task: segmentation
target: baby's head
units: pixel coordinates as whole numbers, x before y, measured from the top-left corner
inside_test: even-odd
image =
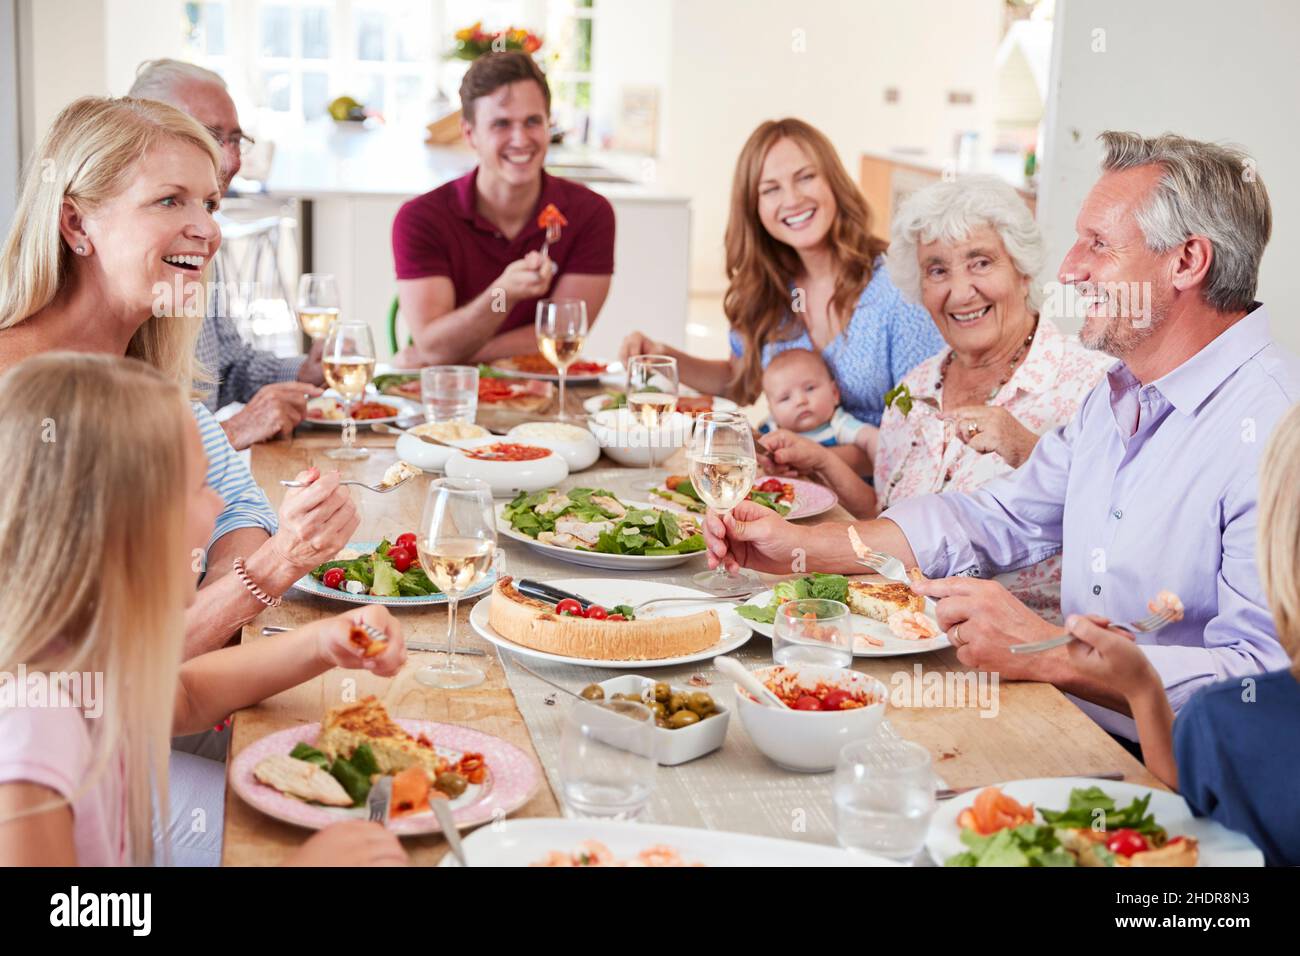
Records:
[[[763,374],[763,390],[768,401],[772,417],[778,427],[804,432],[818,428],[829,422],[840,401],[840,393],[827,365],[818,353],[805,349],[789,349],[780,352],[771,360]]]

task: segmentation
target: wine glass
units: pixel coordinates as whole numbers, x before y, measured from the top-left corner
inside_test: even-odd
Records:
[[[332,274],[307,273],[300,276],[297,293],[297,313],[302,329],[315,343],[325,338],[340,315],[337,281]]]
[[[639,426],[646,430],[648,460],[647,479],[633,484],[635,490],[645,492],[655,489],[658,483],[654,476],[656,465],[656,445],[662,438],[664,425],[675,411],[678,397],[678,369],[676,359],[670,356],[647,354],[630,357],[627,376],[626,399],[632,428]]]
[[[689,453],[689,477],[701,500],[715,512],[725,515],[748,496],[757,472],[752,427],[743,415],[733,412],[710,412],[697,417]],[[758,580],[754,572],[743,569],[733,574],[720,565],[713,571],[698,572],[693,579],[696,585],[713,593],[729,593],[757,586]]]
[[[493,496],[489,484],[474,478],[441,478],[430,483],[417,536],[416,545],[422,567],[430,579],[448,598],[447,658],[442,666],[426,666],[415,677],[421,684],[446,689],[458,689],[474,686],[484,681],[484,671],[455,656],[458,601],[463,594],[481,580],[493,565],[496,556],[497,536]]]
[[[559,407],[557,420],[566,421],[565,396],[567,369],[582,351],[589,328],[585,301],[578,299],[550,299],[537,302],[535,326],[539,350],[559,371]]]
[[[342,447],[325,452],[330,459],[353,460],[368,458],[368,449],[355,447],[356,423],[352,416],[353,405],[364,396],[366,388],[373,376],[376,359],[375,348],[369,327],[365,322],[335,321],[328,331],[323,348],[322,365],[326,382],[339,393],[344,402],[345,416],[342,432]]]

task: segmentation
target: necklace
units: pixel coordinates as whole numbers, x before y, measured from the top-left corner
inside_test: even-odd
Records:
[[[1036,333],[1038,322],[1037,317],[1032,328],[1010,360],[1006,371],[999,381],[991,390],[985,402],[992,401],[1000,390],[1009,380],[1016,368],[1023,359],[1031,345]],[[949,368],[955,356],[955,352],[951,349],[941,364],[935,390],[941,392]]]

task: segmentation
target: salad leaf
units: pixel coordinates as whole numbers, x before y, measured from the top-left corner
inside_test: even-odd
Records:
[[[944,865],[950,867],[1072,867],[1077,865],[1076,858],[1062,847],[1052,827],[1033,824],[1027,824],[1012,828],[1006,828],[984,837],[972,830],[962,830],[961,840],[969,849],[948,859]]]
[[[368,743],[362,743],[356,747],[351,756],[349,761],[356,770],[368,777],[380,772],[379,766]]]
[[[774,588],[772,599],[766,606],[742,605],[736,608],[738,614],[747,619],[758,623],[773,624],[777,610],[781,604],[791,600],[818,598],[847,603],[848,581],[846,576],[835,574],[814,573],[801,578],[778,582]]]
[[[1145,835],[1163,839],[1166,831],[1155,822],[1154,815],[1147,812],[1151,797],[1150,793],[1135,799],[1125,808],[1117,809],[1115,801],[1098,786],[1076,788],[1071,791],[1067,809],[1058,811],[1039,809],[1039,813],[1047,823],[1061,828],[1084,829],[1091,828],[1102,822],[1106,831],[1124,828],[1132,829]]]
[[[777,603],[764,606],[743,604],[736,607],[736,612],[743,618],[759,623],[774,624]]]
[[[608,609],[609,615],[620,614],[628,620],[635,620],[635,614],[631,605],[619,604]]]
[[[808,592],[807,597],[831,600],[846,603],[848,588],[848,578],[842,575],[815,573],[800,580],[806,584]]]
[[[419,379],[419,373],[385,373],[374,377],[372,383],[376,390],[382,393],[389,387],[395,385],[399,386]]]
[[[371,593],[376,596],[387,597],[395,597],[400,595],[399,581],[401,577],[390,562],[385,558],[376,554],[373,560],[373,584],[371,588]]]
[[[300,742],[290,751],[290,757],[317,765],[323,769],[328,770],[330,762],[327,756],[322,752],[308,744]]]
[[[505,373],[500,371],[485,363],[480,363],[478,367],[480,379],[485,378],[505,378],[510,377]]]
[[[423,569],[416,567],[412,567],[402,574],[398,581],[398,588],[400,596],[425,596],[440,593],[440,589],[430,580]]]
[[[364,805],[371,787],[369,776],[358,770],[352,763],[340,756],[333,763],[329,769],[330,774],[342,785],[344,789],[352,798],[355,806],[360,806]]]

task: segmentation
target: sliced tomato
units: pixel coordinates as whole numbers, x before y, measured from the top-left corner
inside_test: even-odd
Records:
[[[580,603],[576,600],[569,598],[560,601],[556,606],[556,614],[583,617],[583,610]]]
[[[609,614],[605,620],[612,621],[625,621],[626,617],[621,614]]]
[[[805,711],[819,711],[823,709],[822,702],[815,697],[809,694],[804,694],[797,699],[793,709]]]
[[[823,698],[822,703],[823,709],[828,710],[841,710],[844,701],[852,699],[848,692],[841,689],[831,691]]]
[[[603,620],[609,617],[608,610],[599,605],[593,604],[587,608],[584,616],[589,619],[596,620]]]
[[[345,576],[345,572],[340,568],[332,568],[323,575],[323,584],[327,587],[336,589],[342,586]]]
[[[1149,850],[1150,846],[1146,838],[1140,833],[1132,829],[1124,828],[1114,832],[1107,841],[1107,849],[1120,856],[1130,857],[1137,853]]]

